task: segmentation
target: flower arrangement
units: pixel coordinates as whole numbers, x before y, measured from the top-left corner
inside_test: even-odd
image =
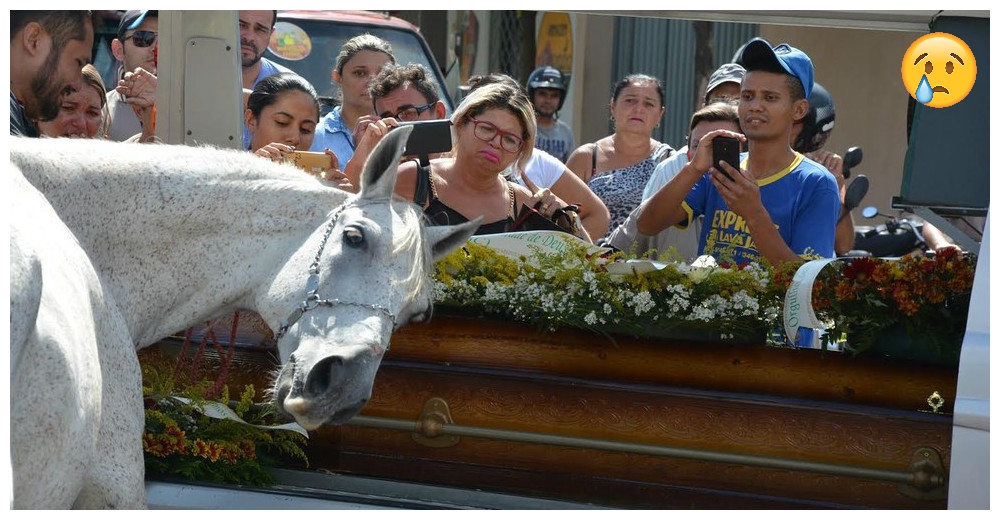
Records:
[[[220,403],[230,403],[229,386],[221,385],[218,395],[208,398],[214,383],[206,379],[188,383],[180,377],[170,361],[163,358],[144,356],[142,360],[143,390],[146,424],[142,439],[147,477],[175,477],[193,480],[257,486],[272,485],[275,479],[264,468],[296,460],[308,466],[308,460],[302,448],[307,442],[302,434],[284,429],[262,428],[255,425],[272,425],[278,415],[271,404],[254,404],[256,393],[253,385],[245,385],[233,406],[231,418],[217,418],[219,414],[206,415],[205,410],[210,407],[225,410]]]
[[[553,331],[562,326],[578,327],[604,333],[621,332],[639,336],[689,336],[693,330],[700,339],[748,341],[763,340],[768,331],[778,327],[783,294],[781,288],[771,282],[771,271],[758,263],[729,270],[713,265],[668,264],[665,269],[635,270],[620,274],[609,272],[607,264],[621,258],[619,253],[608,258],[588,253],[582,246],[568,241],[566,254],[553,254],[536,250],[532,257],[515,260],[472,242],[437,263],[435,277],[435,300],[439,305],[477,310],[489,315],[535,324],[544,330]]]
[[[825,335],[827,340],[846,337],[849,348],[857,354],[874,348],[888,329],[904,329],[908,338],[920,337],[936,352],[956,360],[967,318],[976,262],[976,257],[961,255],[950,249],[929,258],[921,256],[907,256],[897,260],[874,259],[865,257],[835,262],[836,268],[823,270],[817,278],[812,291],[814,309],[818,316],[830,323]]]
[[[800,263],[790,262],[774,268],[766,263],[725,267],[697,262],[693,264],[665,261],[654,270],[620,269],[629,265],[621,252],[606,256],[589,254],[583,246],[567,241],[565,253],[545,252],[535,247],[532,254],[513,258],[472,242],[437,263],[435,275],[435,302],[448,308],[534,324],[550,332],[565,326],[588,329],[603,333],[627,333],[636,336],[752,342],[786,346],[781,319],[785,293]],[[909,257],[899,260],[861,258],[834,261],[824,268],[813,287],[813,304],[818,317],[828,324],[824,338],[827,343],[847,337],[855,353],[868,349],[883,330],[895,324],[905,324],[912,335],[938,331],[942,342],[964,327],[976,258],[944,254],[932,259]]]

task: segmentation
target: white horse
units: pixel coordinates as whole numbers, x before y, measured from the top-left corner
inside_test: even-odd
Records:
[[[432,301],[428,272],[432,262],[464,243],[479,224],[478,220],[456,226],[424,227],[422,213],[415,205],[392,198],[396,167],[410,129],[391,132],[373,152],[362,173],[360,194],[352,195],[327,186],[294,167],[272,163],[246,152],[182,146],[126,144],[83,140],[33,140],[12,138],[11,159],[46,197],[86,251],[114,308],[124,319],[131,347],[140,349],[193,324],[240,309],[257,311],[276,333],[282,366],[272,391],[277,405],[307,429],[348,420],[368,402],[375,374],[393,331],[408,322],[428,318]],[[141,469],[141,447],[138,435],[120,449],[136,451]],[[12,431],[12,444],[37,442]],[[14,479],[18,480],[19,467],[14,463]],[[109,503],[110,508],[132,504]]]
[[[20,508],[80,507],[93,509],[114,504],[135,508],[143,504],[143,489],[134,487],[143,477],[142,452],[132,449],[143,428],[140,368],[123,319],[113,302],[109,302],[89,258],[43,196],[27,182],[19,170],[11,164],[10,180],[11,350],[11,461],[14,473],[14,506]]]

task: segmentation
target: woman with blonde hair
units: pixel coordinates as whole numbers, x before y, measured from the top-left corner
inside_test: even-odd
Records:
[[[427,167],[420,167],[418,161],[409,161],[400,165],[395,193],[419,204],[433,225],[455,224],[482,217],[483,222],[476,234],[491,234],[512,231],[519,209],[524,205],[533,207],[540,202],[539,212],[548,217],[560,209],[558,199],[533,195],[528,189],[504,178],[501,173],[515,162],[522,170],[530,156],[537,128],[532,105],[523,91],[500,83],[483,86],[471,92],[451,116],[453,149],[448,157],[433,159]]]
[[[104,83],[97,69],[91,63],[82,67],[82,78],[72,86],[69,92],[63,94],[59,112],[54,119],[47,121],[38,121],[39,132],[42,136],[84,138],[108,138],[109,117]]]

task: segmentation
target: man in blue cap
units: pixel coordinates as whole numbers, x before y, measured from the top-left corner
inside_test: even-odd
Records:
[[[823,167],[792,150],[790,140],[793,122],[805,116],[808,110],[808,97],[813,87],[813,66],[807,54],[786,44],[773,47],[764,39],[756,38],[745,46],[737,62],[747,70],[741,85],[738,109],[743,134],[725,130],[711,131],[702,138],[694,156],[670,182],[642,204],[637,221],[639,233],[652,235],[671,225],[683,227],[699,215],[705,216],[699,243],[699,254],[714,256],[720,263],[735,265],[764,260],[774,265],[810,257],[832,257],[836,222],[841,204],[836,181]],[[732,179],[713,167],[713,139],[720,136],[734,137],[748,144],[749,152],[741,154],[739,165],[722,165]]]
[[[120,20],[116,38],[111,41],[111,52],[120,63],[118,84],[109,86],[109,90],[106,96],[109,115],[109,139],[116,141],[125,141],[145,131],[145,138],[149,138],[153,132],[152,111],[155,100],[157,84],[158,10],[129,10],[124,13]]]

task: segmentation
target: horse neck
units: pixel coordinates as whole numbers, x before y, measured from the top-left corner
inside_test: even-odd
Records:
[[[238,308],[254,310],[254,294],[323,224],[330,211],[348,197],[346,193],[325,187],[297,171],[260,160],[247,153],[185,147],[93,143],[89,149],[76,146],[59,146],[56,162],[39,153],[35,161],[20,156],[34,166],[29,179],[46,195],[85,248],[124,317],[137,348],[144,347],[166,336],[207,319]]]

